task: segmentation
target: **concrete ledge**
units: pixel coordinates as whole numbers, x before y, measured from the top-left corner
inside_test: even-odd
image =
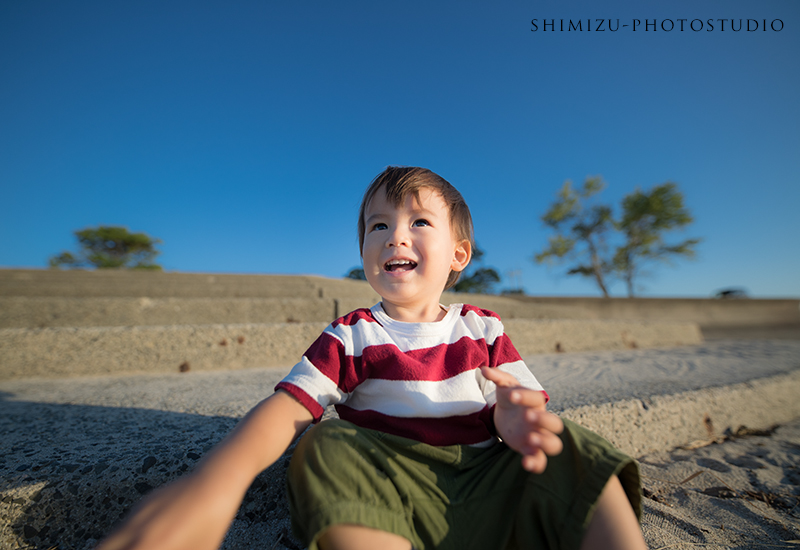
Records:
[[[520,302],[537,307],[542,311],[557,313],[554,317],[567,318],[600,319],[637,319],[681,322],[690,321],[705,326],[740,326],[790,324],[800,324],[800,299],[714,299],[692,298],[614,298],[517,296]]]
[[[701,331],[705,340],[717,340],[724,339],[741,340],[751,339],[774,340],[800,340],[800,322],[796,323],[751,325],[723,326],[702,326]]]
[[[582,406],[554,412],[602,435],[623,451],[635,457],[654,451],[667,449],[701,440],[707,440],[743,425],[753,428],[763,428],[800,418],[800,370],[789,374],[760,379],[733,385],[649,398],[619,401],[607,404]]]
[[[321,293],[326,297],[296,297],[289,295],[279,298],[183,297],[77,297],[45,296],[0,296],[0,328],[89,327],[176,325],[231,324],[331,321],[337,317],[358,308],[372,306],[381,299],[371,291],[363,296],[348,296],[347,289],[325,287]],[[497,312],[504,320],[520,318],[530,319],[558,317],[556,308],[541,307],[506,297],[447,293],[441,299],[446,304],[465,302]]]
[[[107,297],[281,297],[287,296],[306,297],[319,297],[318,289],[303,276],[177,273],[119,270],[97,270],[93,271],[73,270],[44,270],[2,269],[0,273],[0,295],[9,296]]]
[[[183,367],[199,371],[294,365],[327,324],[316,323],[197,325],[138,327],[76,327],[33,329],[0,329],[0,380],[27,377],[50,377],[147,372],[174,373]],[[508,334],[522,355],[558,351],[575,351],[656,347],[697,344],[703,340],[697,325],[689,323],[651,323],[557,320],[540,321],[512,319],[505,323]]]
[[[0,329],[0,379],[27,377],[49,377],[146,372],[172,373],[181,371],[181,367],[194,371],[233,369],[253,367],[285,366],[295,364],[328,323],[293,323],[289,324],[211,325],[185,326],[68,328],[34,329]]]
[[[703,341],[702,333],[696,324],[688,322],[662,322],[553,319],[547,320],[511,319],[503,322],[507,333],[521,355],[544,353],[664,347],[699,344]]]
[[[0,297],[0,328],[98,327],[230,324],[254,324],[294,322],[331,322],[335,317],[339,303],[333,298],[172,298],[91,297],[87,298],[65,297]]]
[[[324,297],[363,298],[376,303],[371,297],[376,295],[366,282],[346,279],[334,279],[310,275],[271,275],[164,272],[117,270],[99,270],[89,271],[79,270],[15,269],[0,269],[0,296],[57,297],[143,297],[160,298],[164,297],[187,298],[279,298],[289,297],[318,298]]]

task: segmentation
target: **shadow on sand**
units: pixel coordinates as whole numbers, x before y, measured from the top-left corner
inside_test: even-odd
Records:
[[[0,512],[1,519],[0,549],[90,549],[121,520],[141,498],[152,490],[190,471],[199,459],[232,429],[238,419],[132,408],[121,408],[14,401],[12,395],[2,392],[0,399]],[[284,481],[290,450],[284,458],[257,477],[248,492],[222,548],[270,547],[296,549],[301,547],[290,537]]]

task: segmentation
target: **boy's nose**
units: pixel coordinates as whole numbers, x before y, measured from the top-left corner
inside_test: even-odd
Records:
[[[410,241],[408,232],[405,228],[397,226],[392,232],[387,240],[387,247],[400,246],[408,246]]]

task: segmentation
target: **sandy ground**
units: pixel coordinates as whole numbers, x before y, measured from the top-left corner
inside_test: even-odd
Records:
[[[761,431],[744,430],[719,442],[696,448],[681,448],[658,452],[639,457],[643,482],[645,510],[642,525],[646,540],[651,549],[739,548],[800,548],[800,419],[788,424]]]
[[[248,409],[269,394],[287,369],[253,369],[245,371],[8,381],[0,383],[0,549],[90,548],[144,493],[184,473],[227,432]],[[685,448],[661,450],[638,457],[642,468],[645,506],[642,528],[650,548],[800,548],[800,419],[758,432],[744,430]],[[722,340],[683,348],[558,354],[525,358],[552,397],[551,408],[555,411],[576,405],[673,394],[800,371],[800,342],[789,340]],[[251,488],[224,544],[225,549],[264,548],[273,550],[302,548],[289,534],[283,485],[286,457],[258,477]],[[768,408],[770,403],[753,403],[754,407]]]

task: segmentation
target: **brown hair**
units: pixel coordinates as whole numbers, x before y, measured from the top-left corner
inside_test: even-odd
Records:
[[[362,254],[366,229],[365,213],[369,203],[378,191],[382,188],[388,201],[398,208],[411,193],[419,201],[419,189],[428,188],[439,193],[447,206],[451,228],[457,241],[468,240],[471,246],[471,251],[475,249],[472,219],[469,209],[461,194],[448,182],[444,178],[425,168],[388,166],[382,173],[375,177],[364,193],[359,212],[358,225],[359,249]],[[451,288],[458,280],[460,272],[451,270],[444,290]]]

